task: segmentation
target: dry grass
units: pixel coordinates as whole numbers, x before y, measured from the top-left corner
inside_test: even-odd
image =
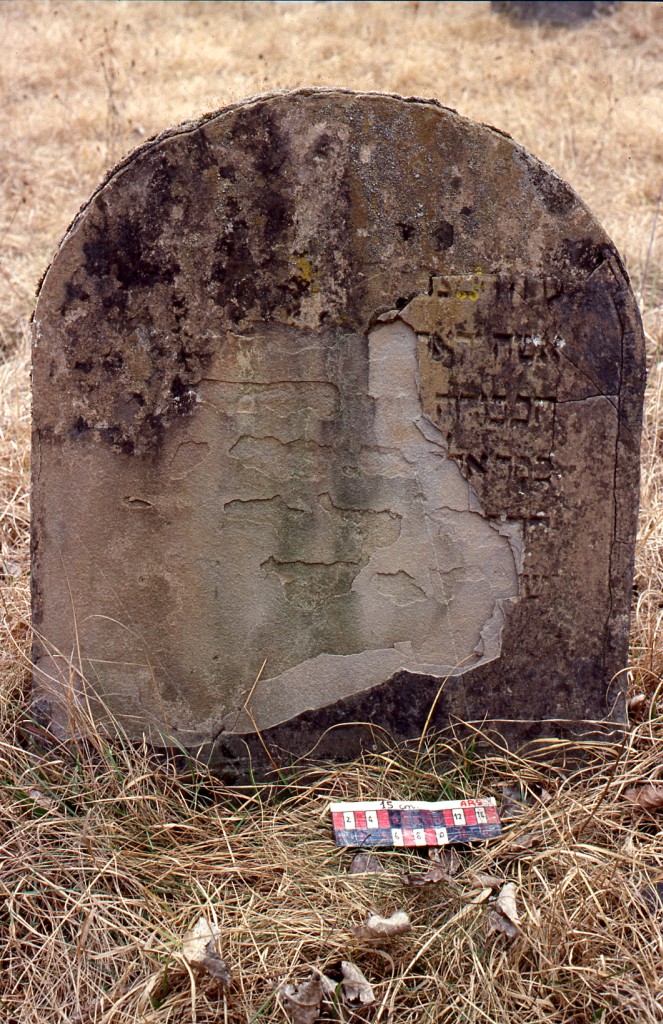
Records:
[[[437,742],[417,753],[404,749],[366,759],[331,773],[321,769],[305,782],[293,776],[274,785],[233,793],[193,767],[187,772],[124,746],[98,741],[85,750],[46,759],[6,740],[2,747],[4,860],[0,882],[3,971],[0,998],[11,1022],[239,1022],[284,1020],[274,989],[285,980],[302,980],[312,968],[333,973],[343,958],[353,960],[374,983],[379,1002],[370,1019],[404,1022],[509,1021],[661,1021],[660,980],[663,945],[660,926],[663,903],[655,884],[663,878],[661,831],[653,815],[635,811],[622,797],[623,790],[659,766],[661,731],[643,726],[619,752],[596,749],[594,763],[575,773],[538,767],[512,757],[474,758],[471,747]],[[365,797],[462,797],[493,792],[517,779],[535,795],[543,784],[553,797],[547,804],[534,796],[526,814],[510,823],[501,842],[460,854],[464,868],[453,881],[419,889],[405,888],[401,873],[424,866],[414,853],[383,852],[382,876],[348,875],[349,855],[331,845],[326,809],[329,799]],[[221,951],[235,978],[226,995],[188,973],[182,957],[182,937],[202,912],[221,928]],[[523,934],[510,944],[486,936],[487,902],[477,903],[476,869],[517,881]],[[411,933],[378,946],[354,938],[351,931],[374,908],[387,915],[399,907],[411,914]],[[520,850],[523,835],[534,838],[528,851]]]
[[[1,3],[0,248],[0,350],[0,590],[2,606],[0,669],[0,1018],[8,1024],[103,1024],[283,1020],[273,986],[352,958],[375,984],[379,1005],[372,1017],[397,1022],[663,1022],[663,906],[652,887],[663,875],[661,817],[632,809],[621,794],[632,782],[658,777],[663,749],[660,683],[663,666],[663,459],[662,217],[653,234],[663,180],[663,105],[661,101],[662,4],[625,3],[618,15],[567,33],[499,22],[484,3],[375,4]],[[621,249],[641,299],[651,367],[643,451],[642,512],[632,649],[632,687],[647,694],[641,721],[620,750],[595,750],[588,769],[563,772],[498,752],[480,763],[466,744],[429,744],[419,758],[404,748],[336,770],[234,794],[196,768],[181,771],[118,742],[44,756],[37,734],[20,727],[28,677],[28,320],[36,283],[66,226],[110,164],[150,133],[251,93],[301,84],[333,84],[430,96],[510,132],[567,178],[596,212]],[[473,904],[470,874],[424,889],[407,889],[399,878],[415,855],[388,852],[383,876],[347,876],[347,856],[332,847],[324,808],[330,797],[475,795],[493,793],[513,778],[555,793],[548,805],[536,801],[491,849],[463,853],[465,869],[486,867],[518,882],[524,935],[509,944],[485,936],[485,904]],[[221,947],[235,980],[224,998],[185,968],[181,936],[202,911],[222,927]],[[410,911],[412,933],[375,948],[352,938],[350,929],[372,908]],[[517,852],[517,834],[537,837],[530,851]]]

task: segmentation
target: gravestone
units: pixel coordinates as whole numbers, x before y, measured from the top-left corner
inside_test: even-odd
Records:
[[[638,493],[639,440],[644,379],[643,337],[634,299],[616,249],[583,203],[553,172],[498,130],[473,123],[434,102],[331,89],[263,96],[165,132],[116,167],[77,216],[44,278],[34,318],[33,608],[35,689],[56,733],[75,732],[80,702],[90,701],[103,728],[109,711],[132,737],[196,749],[235,774],[271,755],[348,756],[383,734],[406,738],[453,719],[494,721],[510,741],[575,732],[583,719],[621,720]]]

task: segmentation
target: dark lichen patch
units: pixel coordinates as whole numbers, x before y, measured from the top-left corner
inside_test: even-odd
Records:
[[[108,352],[102,359],[101,364],[104,370],[111,374],[116,374],[124,365],[124,357],[121,351]]]
[[[544,165],[534,160],[530,160],[528,166],[530,181],[540,197],[546,209],[553,215],[564,215],[570,212],[577,203],[575,194],[569,185],[561,179],[557,177]]]
[[[280,171],[288,158],[289,150],[288,138],[271,110],[264,106],[257,106],[245,109],[243,117],[235,119],[231,132],[232,141],[245,153],[249,155],[254,170],[262,177],[270,179]]]
[[[205,285],[215,304],[221,307],[232,323],[238,323],[255,313],[267,319],[276,307],[283,304],[291,315],[298,313],[299,305],[294,299],[300,291],[288,265],[293,215],[292,197],[288,193],[287,183],[274,180],[278,167],[271,170],[272,183],[256,189],[249,204],[242,196],[229,196],[224,205],[220,219],[224,227],[213,243],[213,257],[205,278]],[[252,154],[255,144],[252,140]]]
[[[198,172],[209,167],[211,159],[208,146],[192,144],[176,147],[168,158],[158,153],[140,158],[124,172],[127,179],[118,196],[119,183],[112,183],[95,200],[71,245],[79,256],[66,265],[75,267],[59,286],[62,339],[60,357],[51,363],[53,385],[64,395],[76,394],[81,418],[100,441],[122,451],[143,454],[156,450],[168,422],[191,412],[195,404],[195,387],[205,371],[218,342],[199,326],[195,287],[191,287],[191,276],[199,271],[186,244],[186,211],[198,202],[200,208],[191,223],[200,225],[209,215],[209,194],[186,187],[189,160]],[[65,436],[72,430],[65,421],[65,401],[46,425]]]
[[[60,315],[64,315],[65,311],[70,307],[73,302],[78,301],[84,302],[90,300],[90,295],[88,291],[73,280],[70,280],[65,283],[65,297],[64,301],[60,307]]]
[[[556,261],[571,268],[579,270],[584,274],[591,274],[608,259],[615,258],[616,254],[613,247],[604,243],[598,243],[592,238],[584,239],[564,239],[556,254]]]
[[[174,187],[177,180],[177,169],[162,155],[151,161],[150,167],[139,176],[139,184],[127,198],[130,202],[120,204],[117,209],[110,206],[105,196],[100,194],[94,209],[95,216],[91,217],[83,248],[84,259],[83,268],[88,279],[111,280],[121,288],[149,288],[160,282],[171,283],[181,268],[161,240],[169,211],[174,202]]]
[[[79,436],[91,430],[91,425],[82,416],[78,416],[75,420],[72,426],[71,435],[75,437]]]
[[[65,367],[54,370],[58,387],[72,389],[77,395],[77,406],[81,410],[72,427],[75,433],[92,431],[105,443],[124,452],[148,453],[158,447],[168,424],[175,418],[191,414],[196,404],[196,386],[208,367],[213,353],[212,343],[205,339],[194,351],[183,344],[175,345],[176,332],[165,344],[153,325],[136,335],[118,334],[108,342],[108,347],[90,345],[80,324],[76,322],[69,338],[69,358]],[[76,359],[76,353],[87,348],[88,356]]]
[[[454,242],[454,226],[446,220],[442,219],[435,231],[435,240],[438,247],[442,251],[450,249]]]

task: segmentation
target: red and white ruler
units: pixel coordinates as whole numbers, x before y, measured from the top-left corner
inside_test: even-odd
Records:
[[[336,845],[346,847],[375,847],[379,846],[416,847],[435,846],[489,839],[502,834],[495,798],[484,798],[435,802],[382,800],[351,803],[332,803],[330,807]]]

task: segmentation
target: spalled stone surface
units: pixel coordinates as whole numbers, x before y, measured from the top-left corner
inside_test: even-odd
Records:
[[[350,755],[380,728],[398,736],[417,735],[436,701],[432,721],[494,719],[511,739],[563,733],[566,721],[621,718],[621,685],[610,683],[626,662],[637,501],[640,418],[644,377],[642,332],[627,278],[611,241],[568,186],[506,136],[431,102],[371,94],[305,90],[255,99],[162,134],[113,171],[73,223],[42,285],[34,320],[33,600],[35,688],[49,699],[53,728],[71,732],[85,681],[132,735],[197,748],[240,775],[247,760],[287,754]]]

